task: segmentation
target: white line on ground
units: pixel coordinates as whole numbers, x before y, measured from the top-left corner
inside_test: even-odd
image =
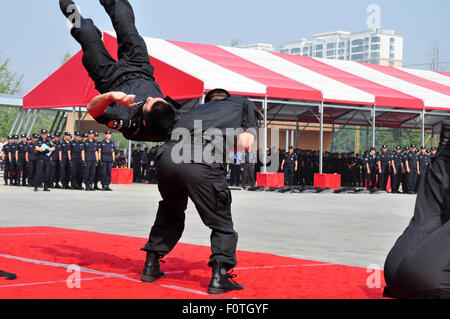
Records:
[[[24,236],[41,235],[48,235],[65,234],[69,233],[76,234],[73,232],[54,232],[50,233],[22,233],[4,234],[0,234],[0,236]]]
[[[2,288],[7,287],[5,288],[12,287],[25,286],[40,285],[47,284],[64,283],[68,281],[66,280],[62,280],[58,281],[54,281],[42,282],[26,283],[18,284],[4,285],[0,286],[0,288]],[[101,279],[110,278],[110,276],[102,276],[104,277],[99,277],[85,278],[73,280],[74,282],[81,281],[94,280]]]

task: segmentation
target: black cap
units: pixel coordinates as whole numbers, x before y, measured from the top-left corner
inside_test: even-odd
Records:
[[[377,150],[373,147],[371,147],[369,152],[374,151],[375,151]]]
[[[14,135],[14,139],[18,139],[18,135]]]
[[[103,134],[107,135],[108,134],[112,134],[112,132],[111,131],[107,131]]]
[[[406,150],[410,150],[410,147],[407,146],[403,149]]]
[[[426,147],[425,146],[421,146],[421,150],[426,149]]]
[[[27,141],[30,141],[32,139],[29,137],[27,137]]]
[[[432,151],[434,151],[438,149],[436,147],[432,147],[431,150]]]
[[[27,135],[25,134],[21,134],[21,138],[27,138]]]
[[[388,147],[386,146],[388,145],[382,145],[381,149],[382,147],[383,149]]]
[[[50,139],[54,137],[52,134],[49,134],[48,136]]]
[[[230,93],[227,90],[219,88],[216,88],[207,93],[207,95],[205,97],[205,103],[207,103],[211,102],[211,100],[214,94],[217,93],[223,93],[227,95],[229,97],[231,97]]]
[[[396,150],[401,150],[402,149],[399,145],[398,147],[397,145]]]
[[[88,133],[85,133],[81,136],[84,137],[88,137]]]
[[[432,151],[429,149],[427,149],[426,152],[429,153]]]
[[[293,149],[293,146],[289,146],[289,149]]]
[[[11,134],[10,136],[9,134],[8,139],[13,139],[14,138]]]
[[[65,131],[64,136],[71,136],[71,133],[70,132],[66,132]]]
[[[62,135],[58,132],[57,131],[54,135],[54,137],[59,137]]]
[[[95,132],[93,130],[89,130],[87,134],[94,134]]]
[[[99,136],[99,133],[98,132],[94,132],[94,136],[97,136],[95,137]]]
[[[44,129],[42,129],[41,132],[41,134],[48,134],[48,131]]]
[[[32,137],[33,138],[37,139],[38,137],[39,139],[39,135],[37,134],[33,134]]]
[[[81,136],[81,133],[78,131],[77,131],[73,133],[75,134],[73,135],[77,136]]]
[[[410,148],[416,148],[416,145],[415,144],[411,144]]]

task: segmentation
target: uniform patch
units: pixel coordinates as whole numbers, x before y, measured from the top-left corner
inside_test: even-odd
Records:
[[[113,121],[112,121],[108,123],[108,127],[112,129],[119,130],[123,127],[123,121],[121,120],[115,120]]]

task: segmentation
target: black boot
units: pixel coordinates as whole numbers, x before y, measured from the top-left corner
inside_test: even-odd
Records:
[[[145,263],[143,271],[141,276],[141,280],[144,282],[152,282],[160,278],[165,276],[163,272],[160,269],[160,261],[164,263],[165,262],[159,259],[163,258],[157,254],[153,252],[147,252],[146,262]]]
[[[108,184],[105,188],[105,191],[112,191],[112,190],[109,186]]]
[[[50,192],[50,190],[46,184],[44,187],[44,191],[46,192]]]
[[[38,187],[34,187],[34,192],[38,192]]]
[[[90,184],[85,184],[85,191],[91,191],[91,189]]]
[[[4,185],[8,185],[8,181],[6,179],[4,182]]]
[[[95,190],[102,190],[97,186],[99,185],[95,184],[94,189]]]
[[[208,294],[219,294],[228,292],[234,290],[243,290],[244,288],[243,286],[237,283],[233,279],[237,276],[231,272],[227,274],[227,270],[223,263],[216,263],[213,268],[212,273],[212,278],[208,288]]]
[[[54,188],[57,189],[62,189],[62,186],[59,185],[59,183],[56,183]]]

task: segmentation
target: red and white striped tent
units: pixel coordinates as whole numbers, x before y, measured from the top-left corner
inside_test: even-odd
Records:
[[[281,121],[312,122],[320,123],[323,129],[323,123],[371,126],[374,133],[376,126],[392,127],[421,128],[423,140],[425,130],[435,130],[444,119],[450,117],[450,73],[373,65],[349,61],[314,58],[232,47],[171,41],[145,37],[151,61],[155,69],[155,77],[166,95],[192,106],[201,101],[205,93],[217,87],[228,89],[232,94],[249,96],[264,112],[266,124],[269,119]],[[93,97],[98,94],[82,65],[80,51],[66,63],[24,97],[24,109],[59,108],[85,107]],[[117,41],[113,32],[103,32],[104,44],[113,57],[117,58]],[[375,146],[375,133],[372,142]]]

